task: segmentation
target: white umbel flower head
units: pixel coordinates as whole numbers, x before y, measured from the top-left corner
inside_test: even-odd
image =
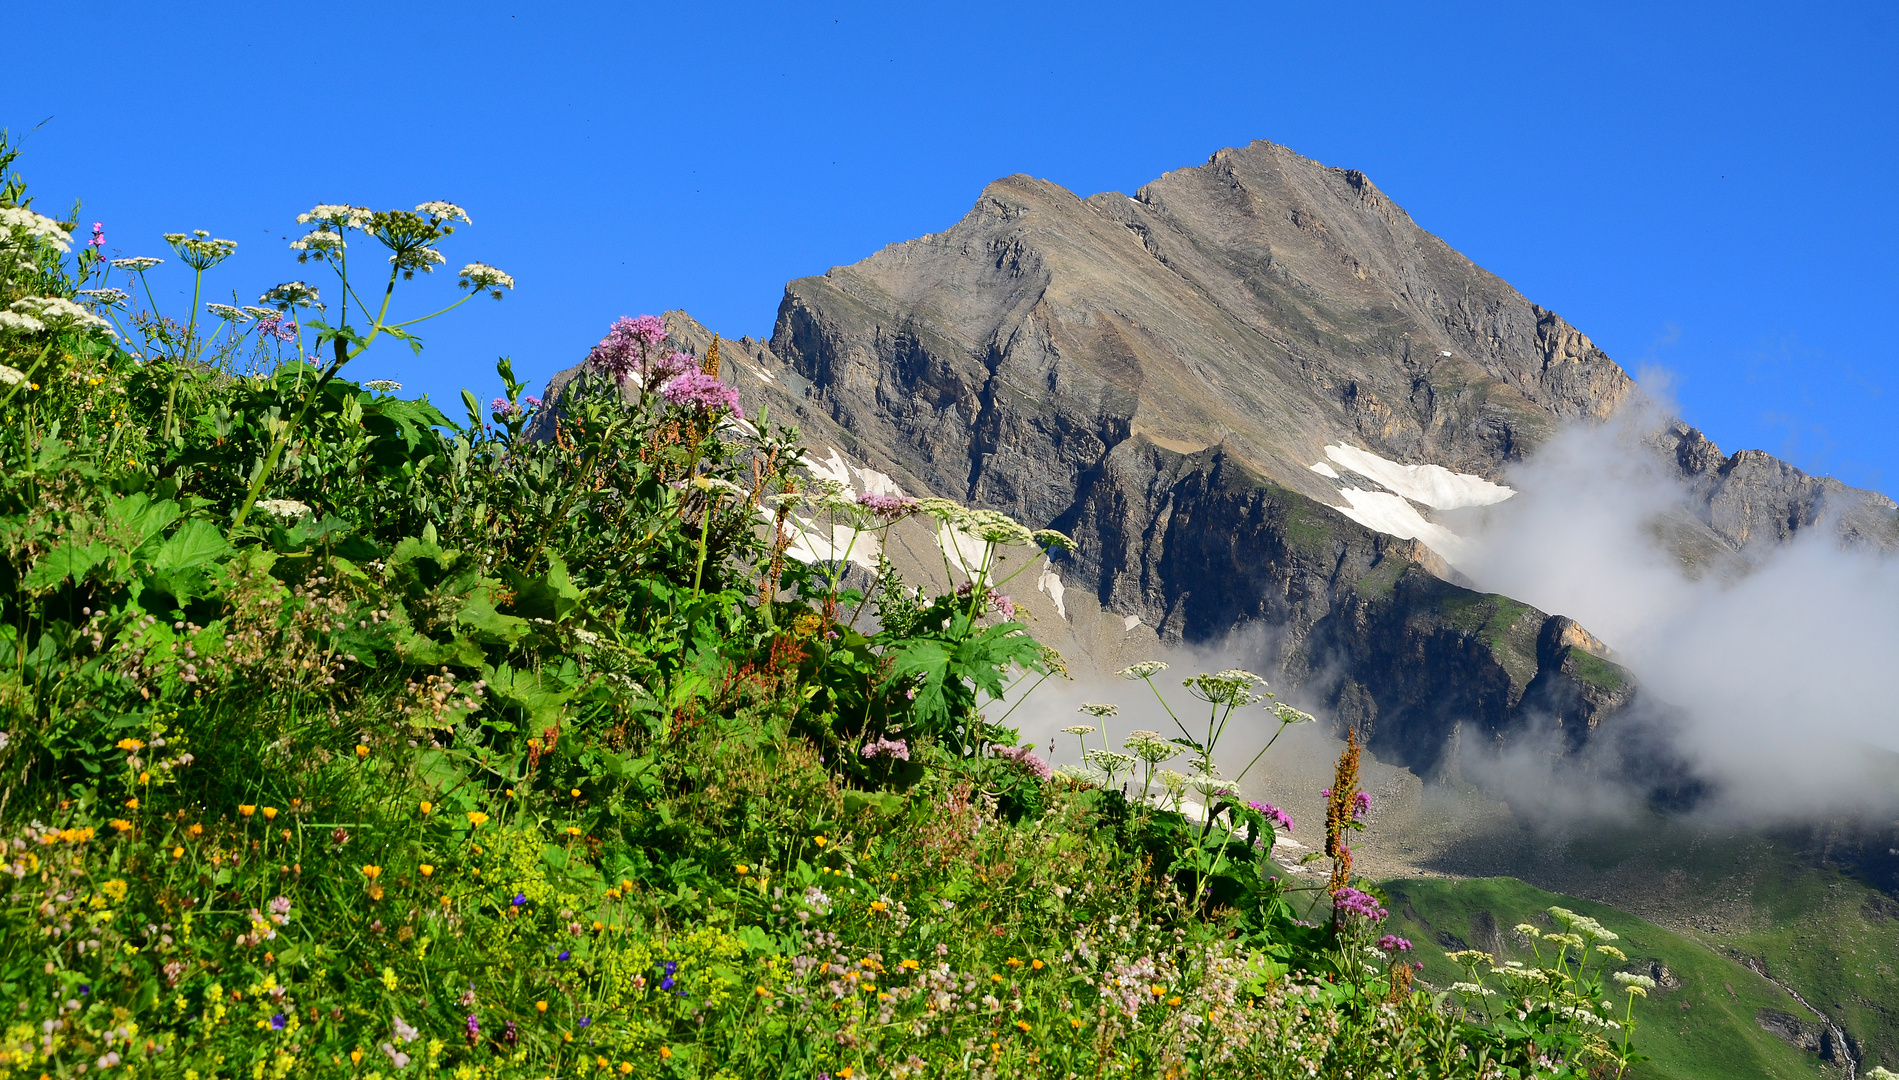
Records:
[[[260,304],[269,305],[280,311],[286,311],[299,307],[323,310],[324,306],[320,301],[317,289],[301,281],[289,281],[272,288],[258,298]]]
[[[1118,715],[1118,705],[1110,703],[1083,703],[1076,711],[1100,718],[1111,718]]]
[[[304,262],[312,258],[322,261],[344,251],[347,246],[341,233],[333,229],[324,228],[311,231],[297,240],[290,242],[289,247],[298,252],[298,262]]]
[[[256,502],[255,507],[271,516],[291,520],[298,520],[312,512],[309,506],[297,500],[289,499],[265,499]]]
[[[15,386],[23,384],[28,380],[25,373],[8,365],[0,364],[0,385]]]
[[[206,308],[210,313],[228,321],[242,323],[250,321],[250,317],[243,309],[222,303],[207,303]]]
[[[162,259],[151,257],[143,256],[139,257],[128,257],[111,260],[111,265],[116,268],[130,272],[141,273],[163,263]]]
[[[343,204],[318,204],[311,211],[297,215],[297,224],[321,223],[341,228],[367,229],[374,212],[366,207]]]
[[[1162,661],[1145,661],[1120,670],[1117,674],[1126,679],[1133,681],[1146,680],[1166,669],[1169,665]]]
[[[184,263],[199,271],[207,270],[219,264],[233,254],[237,246],[236,242],[223,239],[213,239],[206,230],[193,230],[190,234],[180,233],[168,233],[163,236]]]
[[[501,289],[514,290],[515,282],[512,276],[494,267],[478,262],[471,262],[463,267],[459,273],[458,287],[490,291],[492,296],[498,300],[502,297]]]
[[[101,307],[122,307],[130,296],[125,291],[115,288],[99,288],[78,291],[77,295],[84,297],[90,302]]]
[[[241,308],[244,312],[256,318],[260,319],[277,314],[275,308],[255,305],[246,305]]]
[[[443,201],[429,201],[415,206],[415,212],[444,222],[459,219],[462,223],[473,224],[465,210],[455,204]]]
[[[38,240],[44,241],[63,253],[70,250],[69,227],[24,207],[0,207],[0,250]]]
[[[403,386],[400,382],[383,379],[366,380],[362,385],[366,389],[379,392],[392,392],[400,390]]]
[[[80,304],[60,297],[24,297],[10,305],[6,312],[0,312],[0,328],[29,333],[50,330],[71,329],[75,330],[98,329],[114,336],[109,323]]]

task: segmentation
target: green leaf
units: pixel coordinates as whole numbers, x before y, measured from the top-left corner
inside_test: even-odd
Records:
[[[39,559],[22,581],[23,588],[34,591],[50,588],[70,578],[76,583],[82,582],[93,568],[110,560],[113,550],[102,542],[80,545],[68,543],[55,548]]]
[[[168,539],[158,550],[153,559],[154,568],[161,571],[173,571],[195,568],[215,562],[232,550],[218,529],[202,519],[195,519],[188,522]]]

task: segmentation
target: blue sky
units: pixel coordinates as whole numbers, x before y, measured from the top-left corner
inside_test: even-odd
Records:
[[[22,165],[44,210],[80,200],[123,254],[164,254],[159,233],[202,227],[242,245],[209,283],[217,297],[249,301],[271,283],[321,274],[289,256],[294,214],[320,201],[403,207],[438,197],[465,205],[475,221],[444,245],[451,267],[478,258],[512,272],[520,288],[420,327],[428,349],[418,359],[393,342],[358,361],[357,377],[394,377],[452,407],[462,385],[490,396],[496,355],[537,380],[577,360],[615,316],[683,307],[725,334],[768,335],[783,284],[956,221],[991,178],[1028,172],[1081,192],[1127,190],[1227,146],[1268,138],[1326,163],[1362,169],[1425,227],[1576,325],[1652,386],[1668,380],[1684,415],[1728,450],[1755,446],[1852,483],[1899,493],[1899,349],[1888,327],[1898,286],[1899,22],[1891,5],[1641,4],[856,4],[130,4],[69,0],[10,13],[16,47],[0,73],[0,124],[28,137]],[[412,312],[454,288],[440,276],[412,291]]]

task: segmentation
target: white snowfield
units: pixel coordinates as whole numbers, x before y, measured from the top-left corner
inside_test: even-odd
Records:
[[[1492,505],[1515,496],[1514,489],[1434,464],[1403,465],[1366,450],[1343,445],[1328,445],[1323,449],[1330,461],[1388,490],[1370,491],[1347,485],[1339,491],[1347,504],[1333,508],[1368,528],[1400,538],[1419,540],[1455,566],[1471,553],[1468,541],[1448,529],[1425,518],[1414,503],[1443,510]],[[1341,475],[1325,461],[1308,466],[1312,471],[1337,479]]]
[[[1437,465],[1405,465],[1390,461],[1368,451],[1341,445],[1329,445],[1324,448],[1326,456],[1339,465],[1371,480],[1391,491],[1428,506],[1445,509],[1492,505],[1507,500],[1515,494],[1514,490],[1473,475],[1458,473]]]
[[[848,561],[874,573],[883,550],[876,532],[856,530],[850,525],[801,518],[794,514],[787,517],[787,555],[807,564]],[[827,447],[828,453],[823,459],[805,453],[799,461],[814,476],[837,484],[854,493],[905,497],[905,493],[891,477],[878,471],[849,462],[835,447]],[[982,539],[939,521],[933,531],[936,543],[953,567],[972,580],[980,574],[980,562],[987,544]],[[1036,579],[1036,589],[1050,598],[1059,616],[1066,620],[1064,597],[1065,586],[1052,566],[1052,560],[1046,560]],[[774,520],[773,514],[760,510],[766,521]]]

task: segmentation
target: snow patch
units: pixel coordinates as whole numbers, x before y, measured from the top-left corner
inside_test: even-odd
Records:
[[[1060,617],[1066,619],[1064,600],[1065,587],[1052,567],[1052,559],[1045,559],[1045,564],[1037,580],[1037,589],[1050,597]]]
[[[1458,473],[1437,465],[1402,465],[1365,450],[1341,445],[1327,445],[1323,452],[1334,462],[1373,481],[1397,494],[1431,507],[1445,509],[1491,505],[1508,499],[1515,494],[1514,490],[1470,474]]]
[[[746,366],[750,371],[763,381],[770,383],[776,383],[776,376],[761,368]]]
[[[938,520],[935,540],[951,565],[962,572],[969,581],[987,584],[987,574],[982,565],[988,543],[980,537],[955,528],[946,521]]]
[[[1332,479],[1341,479],[1340,474],[1331,466],[1325,462],[1321,461],[1308,466],[1309,470]]]
[[[1469,554],[1469,545],[1465,540],[1444,527],[1425,519],[1413,505],[1403,496],[1386,492],[1372,492],[1346,486],[1340,493],[1349,505],[1333,507],[1339,512],[1366,527],[1398,538],[1419,540],[1453,564],[1460,562]]]

